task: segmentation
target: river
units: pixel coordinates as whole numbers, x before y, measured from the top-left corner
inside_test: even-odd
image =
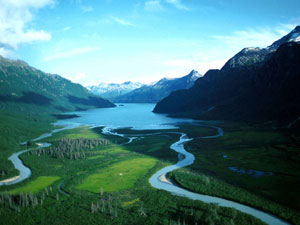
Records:
[[[152,113],[152,109],[154,108],[154,104],[122,104],[124,105],[114,108],[96,109],[77,112],[73,113],[81,117],[57,121],[54,125],[64,126],[64,128],[55,130],[50,133],[42,135],[32,141],[37,141],[52,135],[53,133],[83,125],[94,126],[104,126],[103,133],[115,135],[124,136],[113,131],[114,129],[128,127],[137,130],[170,129],[178,128],[175,126],[181,123],[197,123],[202,122],[189,119],[170,118],[165,115]],[[171,149],[185,156],[180,159],[176,164],[164,168],[155,173],[150,179],[149,181],[153,187],[167,191],[173,194],[195,200],[199,200],[208,203],[216,203],[222,206],[235,208],[240,211],[254,216],[271,225],[284,225],[290,224],[272,215],[245,205],[224,199],[211,196],[194,193],[169,183],[161,181],[159,177],[176,169],[191,165],[195,160],[194,155],[186,151],[184,147],[184,144],[192,140],[183,133],[181,133],[180,140],[174,143],[170,146]],[[19,155],[29,150],[25,150],[13,154],[9,159],[20,172],[20,176],[10,182],[0,182],[0,185],[11,185],[22,181],[30,176],[31,172],[29,168],[24,166],[23,162],[19,159]],[[202,138],[217,138],[223,135],[222,128],[216,127],[215,122],[206,122],[206,126],[212,127],[219,131],[217,135]],[[128,143],[133,141],[135,137],[128,137]],[[47,143],[42,143],[44,148],[50,145]]]

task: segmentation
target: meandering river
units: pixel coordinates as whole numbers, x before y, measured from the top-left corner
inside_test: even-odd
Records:
[[[174,129],[180,123],[197,123],[201,122],[189,119],[170,118],[165,115],[151,113],[154,106],[153,104],[124,104],[124,106],[114,108],[96,109],[87,111],[75,112],[79,117],[56,122],[55,125],[61,125],[65,128],[54,130],[51,133],[45,134],[33,140],[33,141],[37,141],[52,135],[53,133],[83,125],[94,126],[104,126],[103,133],[115,135],[124,136],[123,134],[115,133],[114,129],[119,128],[130,127],[135,130]],[[174,170],[193,164],[194,160],[195,160],[194,155],[186,151],[183,145],[193,139],[188,138],[186,134],[181,133],[180,139],[170,146],[171,149],[185,156],[180,158],[176,164],[164,168],[155,173],[149,180],[153,187],[167,191],[180,196],[195,200],[199,200],[208,203],[216,203],[222,206],[235,208],[240,211],[254,216],[271,225],[287,225],[288,223],[272,215],[245,205],[224,199],[216,197],[194,193],[169,183],[161,181],[159,178],[163,175]],[[23,163],[18,156],[30,150],[23,150],[10,156],[9,158],[20,173],[21,174],[10,181],[0,182],[0,185],[10,185],[21,182],[31,176],[31,170],[23,164]],[[203,137],[204,138],[217,138],[223,135],[223,131],[212,122],[205,125],[214,128],[218,131],[218,134],[213,136]],[[128,143],[134,141],[135,137],[128,137]],[[48,147],[49,143],[42,143],[42,147]]]

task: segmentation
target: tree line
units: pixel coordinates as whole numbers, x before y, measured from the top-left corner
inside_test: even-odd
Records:
[[[7,193],[9,192],[0,193],[0,206],[10,208],[20,213],[22,208],[27,208],[31,207],[34,208],[39,205],[43,205],[46,198],[53,191],[52,187],[48,188],[48,187],[38,194],[33,194],[32,192],[28,193],[21,193],[14,195]],[[56,196],[56,199],[59,200],[58,196]]]
[[[28,152],[28,154],[32,155],[33,154],[40,156],[41,155],[49,155],[54,158],[60,159],[64,159],[65,158],[73,160],[84,159],[88,156],[92,155],[93,154],[91,150],[92,150],[97,147],[101,146],[105,146],[111,143],[106,139],[101,138],[95,139],[79,138],[81,139],[63,139],[53,142],[52,141],[52,146],[48,148],[42,148]]]

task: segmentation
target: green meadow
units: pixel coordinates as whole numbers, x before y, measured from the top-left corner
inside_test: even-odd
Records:
[[[36,179],[32,181],[31,181],[24,186],[16,189],[14,189],[8,192],[9,194],[28,193],[38,193],[38,192],[43,190],[47,187],[51,185],[56,181],[60,179],[60,177],[50,176],[41,176]]]
[[[89,176],[83,181],[83,183],[78,186],[78,190],[86,190],[95,193],[99,193],[100,188],[107,192],[114,192],[124,190],[133,187],[136,182],[140,179],[147,174],[147,172],[155,166],[158,160],[153,158],[147,158],[138,158],[126,160],[112,165],[106,168],[100,170],[96,173]]]

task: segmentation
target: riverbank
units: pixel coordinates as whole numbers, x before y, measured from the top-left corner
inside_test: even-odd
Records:
[[[54,118],[48,115],[42,113],[38,114],[33,114],[19,113],[12,111],[0,111],[0,128],[1,132],[0,139],[1,150],[0,159],[0,180],[10,179],[11,178],[19,175],[19,173],[14,167],[12,163],[8,159],[13,153],[18,152],[22,150],[27,147],[19,144],[37,137],[41,134],[51,131],[54,127],[50,124],[56,121]]]
[[[5,183],[3,184],[9,183],[15,181],[20,178],[20,175],[16,176],[0,181],[0,183]]]
[[[172,185],[176,185],[168,179],[167,178],[165,173],[163,174],[160,176],[159,175],[159,180],[162,182]]]

